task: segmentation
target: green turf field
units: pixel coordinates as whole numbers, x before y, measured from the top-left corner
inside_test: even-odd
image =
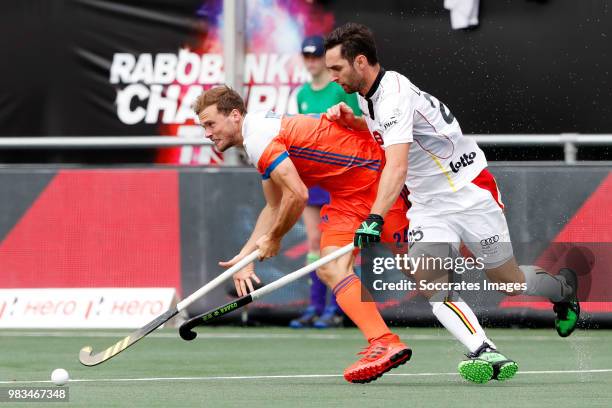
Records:
[[[51,406],[112,407],[215,407],[246,405],[250,407],[357,407],[361,406],[426,407],[612,407],[612,331],[578,331],[567,339],[560,339],[553,330],[488,330],[489,335],[505,353],[519,363],[519,374],[507,383],[491,382],[484,385],[467,384],[456,373],[456,364],[462,357],[462,348],[443,329],[399,329],[399,334],[415,350],[412,360],[373,383],[365,385],[348,384],[341,376],[343,369],[357,358],[354,354],[365,344],[357,330],[302,331],[274,328],[207,328],[191,343],[182,341],[175,330],[168,329],[157,331],[119,355],[97,367],[83,367],[78,361],[78,352],[83,345],[92,345],[97,352],[128,334],[129,330],[66,331],[0,330],[2,348],[0,368],[0,388],[12,385],[43,386],[54,368],[61,367],[68,370],[73,380],[69,385],[71,403],[55,403]],[[0,408],[7,406],[40,406],[49,404],[0,403]]]

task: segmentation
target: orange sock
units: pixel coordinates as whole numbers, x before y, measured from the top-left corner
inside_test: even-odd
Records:
[[[382,318],[374,301],[366,301],[362,302],[361,298],[362,294],[362,285],[359,278],[355,274],[351,274],[338,283],[333,289],[333,292],[336,297],[337,304],[341,307],[344,312],[357,326],[370,343],[376,340],[380,340],[397,341],[397,336],[391,333],[388,327]],[[365,295],[370,297],[369,292]]]

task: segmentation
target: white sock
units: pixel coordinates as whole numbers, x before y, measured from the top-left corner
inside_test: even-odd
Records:
[[[434,314],[440,323],[457,339],[473,353],[486,341],[493,349],[496,345],[488,339],[484,331],[470,307],[458,296],[453,296],[454,301],[434,301],[436,297],[441,298],[436,294],[429,300]]]
[[[563,300],[566,296],[572,292],[572,288],[567,283],[563,277],[556,277],[551,275],[541,268],[534,265],[522,265],[519,266],[525,277],[526,288],[523,294],[528,295],[545,297],[555,302]]]

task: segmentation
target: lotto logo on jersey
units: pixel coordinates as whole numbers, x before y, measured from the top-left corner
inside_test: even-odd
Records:
[[[474,159],[476,156],[476,152],[470,152],[469,154],[465,153],[461,156],[460,160],[459,160],[455,162],[451,161],[450,163],[450,167],[451,169],[454,173],[458,173],[462,167],[466,167],[474,163]]]

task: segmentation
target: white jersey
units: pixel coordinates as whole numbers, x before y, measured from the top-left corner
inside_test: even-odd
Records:
[[[434,97],[420,90],[404,76],[396,72],[384,71],[381,67],[381,71],[366,97],[359,95],[358,100],[371,134],[383,148],[400,143],[411,143],[406,184],[412,199],[442,192],[454,192],[471,182],[487,165],[485,155],[473,139],[463,136],[460,126],[448,108]]]
[[[243,121],[242,132],[244,148],[251,163],[257,168],[261,157],[270,143],[279,133],[281,129],[281,116],[271,112],[261,111],[263,112],[249,113],[246,114]]]

